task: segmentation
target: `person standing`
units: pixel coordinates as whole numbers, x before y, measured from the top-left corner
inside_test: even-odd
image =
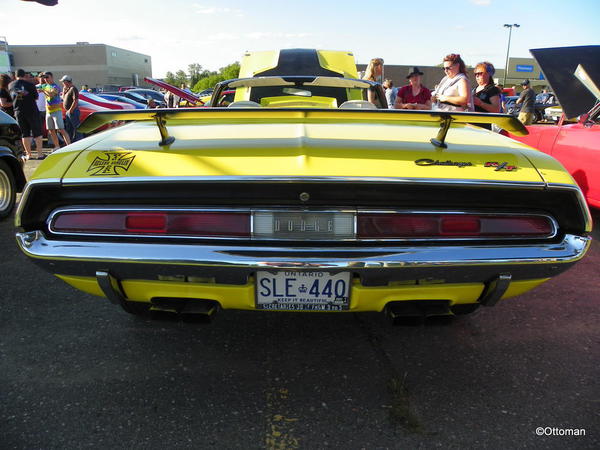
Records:
[[[67,146],[70,144],[69,134],[66,132],[62,112],[62,103],[60,95],[60,88],[54,81],[52,72],[46,72],[41,75],[42,83],[36,87],[44,95],[46,102],[46,112],[45,121],[48,132],[53,143],[53,151],[59,149],[60,145],[58,137],[59,132]]]
[[[12,99],[9,91],[8,87],[11,81],[11,77],[6,74],[0,74],[0,109],[9,115],[14,118],[14,112]]]
[[[42,158],[42,133],[41,124],[39,120],[39,112],[36,103],[38,97],[38,93],[34,84],[27,81],[24,69],[18,69],[16,75],[16,80],[10,83],[8,87],[12,100],[16,119],[21,129],[22,137],[22,142],[25,152],[25,159],[31,158],[32,138],[35,142],[37,150],[38,158]]]
[[[429,89],[422,85],[421,81],[423,73],[415,65],[408,73],[406,77],[409,80],[409,84],[402,87],[398,92],[395,105],[395,109],[404,109],[427,110],[431,109],[431,92]]]
[[[46,100],[45,95],[41,95],[40,96],[38,92],[38,98],[36,102],[39,111],[40,123],[43,124],[45,123],[46,109]],[[44,84],[45,80],[43,78],[44,72],[40,72],[36,78],[35,82],[37,87],[37,85]]]
[[[465,64],[459,54],[448,54],[443,61],[443,67],[446,75],[445,75],[432,93],[431,101],[434,103],[433,110],[454,111],[467,111],[472,110],[471,105],[471,98]]]
[[[385,79],[383,83],[383,87],[385,91],[386,100],[388,105],[388,109],[394,109],[394,107],[397,96],[398,89],[393,86],[393,81],[390,79]]]
[[[522,122],[525,125],[531,125],[533,122],[533,118],[535,99],[535,93],[531,88],[529,79],[525,79],[521,84],[523,88],[523,90],[520,95],[515,104],[522,104],[520,111],[518,115],[518,120]]]
[[[504,113],[506,109],[505,104],[506,95],[504,91],[504,86],[501,84],[497,84],[496,86],[498,89],[499,93],[499,97],[500,113]]]
[[[64,75],[60,80],[63,84],[63,98],[64,108],[66,112],[66,127],[72,143],[80,139],[80,134],[76,131],[80,123],[80,112],[78,104],[79,92],[72,82],[72,78],[68,75]]]
[[[381,58],[374,58],[370,60],[364,74],[363,79],[378,83],[381,83],[381,78],[383,74],[383,70],[384,60]],[[378,100],[374,88],[370,87],[367,92],[367,100],[375,105],[376,107],[381,108],[382,106]]]
[[[170,91],[168,91],[163,95],[165,102],[167,108],[178,108],[180,100],[179,97]]]
[[[38,98],[36,101],[39,113],[38,112],[39,121],[41,125],[42,129],[42,134],[44,134],[44,126],[46,122],[46,100],[45,95],[41,94],[38,89]],[[42,75],[44,75],[44,72],[39,72],[32,82],[37,86],[44,83],[44,79],[42,79]],[[43,152],[43,148],[38,152],[36,147],[36,153],[38,153]]]
[[[488,62],[481,62],[476,65],[474,73],[477,85],[472,91],[475,111],[476,112],[500,113],[500,91],[495,85],[492,78],[495,72],[494,66]]]

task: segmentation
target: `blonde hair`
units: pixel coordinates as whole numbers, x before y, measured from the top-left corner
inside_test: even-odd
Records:
[[[381,58],[375,58],[371,59],[366,69],[364,74],[363,79],[373,81],[373,82],[377,81],[376,79],[375,72],[375,68],[379,66],[383,66],[384,62],[385,61]]]

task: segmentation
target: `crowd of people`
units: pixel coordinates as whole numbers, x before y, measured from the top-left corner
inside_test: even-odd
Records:
[[[32,158],[33,144],[39,159],[43,159],[42,145],[43,123],[48,131],[48,136],[55,150],[61,147],[61,143],[67,145],[79,138],[77,130],[80,118],[79,103],[79,92],[68,74],[60,78],[61,87],[56,83],[52,72],[42,72],[34,76],[20,68],[13,74],[0,74],[0,109],[16,119],[21,129],[25,160]],[[393,81],[389,79],[382,80],[388,108],[410,110],[471,111],[485,113],[498,113],[503,111],[503,90],[501,85],[495,85],[493,79],[495,68],[490,62],[484,61],[475,65],[473,72],[476,85],[471,88],[465,63],[459,54],[449,54],[443,60],[443,68],[445,75],[432,91],[422,84],[423,72],[416,66],[411,68],[406,75],[407,84],[399,88],[394,87]],[[534,110],[535,94],[528,79],[522,82],[523,90],[517,102],[521,107],[518,119],[526,125],[532,123]],[[380,58],[373,58],[366,68],[363,79],[378,83],[383,76],[384,60]],[[167,107],[177,107],[180,99],[167,91],[165,101]],[[384,107],[373,89],[369,89],[367,99],[379,108]],[[151,109],[159,106],[151,99],[146,106]],[[82,91],[89,90],[84,84]],[[63,108],[66,114],[63,120]]]
[[[35,144],[36,158],[42,160],[45,156],[43,152],[43,133],[44,123],[48,133],[48,138],[52,141],[53,151],[61,147],[61,140],[64,145],[68,145],[79,138],[77,131],[80,114],[78,103],[79,92],[69,75],[62,76],[59,81],[61,86],[56,83],[52,72],[40,72],[35,76],[19,68],[14,74],[0,74],[0,109],[15,118],[21,129],[23,149],[23,159],[27,160],[33,158],[32,151]],[[63,107],[66,112],[63,120]]]
[[[412,67],[406,76],[407,84],[399,88],[394,87],[392,79],[384,79],[382,84],[389,109],[396,109],[430,110],[449,111],[471,111],[483,113],[499,113],[504,111],[504,99],[503,86],[494,84],[495,67],[490,62],[484,61],[475,65],[473,75],[476,83],[475,87],[471,88],[468,74],[465,63],[459,54],[452,53],[443,58],[443,68],[445,75],[431,91],[421,83],[423,74],[418,67]],[[529,80],[525,80],[521,83],[523,90],[517,102],[521,107],[518,119],[526,125],[532,124],[535,99],[535,92],[531,89]],[[373,58],[367,66],[363,78],[377,83],[382,78],[384,62],[382,58]],[[380,103],[372,89],[368,93],[368,100],[376,106],[381,107]]]

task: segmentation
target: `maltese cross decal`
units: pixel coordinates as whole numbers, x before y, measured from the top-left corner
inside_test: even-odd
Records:
[[[109,152],[104,153],[105,158],[100,157],[96,157],[87,170],[87,172],[91,172],[90,176],[120,175],[128,171],[135,157],[129,152],[125,153]]]

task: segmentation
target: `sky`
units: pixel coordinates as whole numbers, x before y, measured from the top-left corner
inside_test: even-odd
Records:
[[[509,32],[502,24],[520,24],[512,32],[510,55],[514,57],[530,57],[529,48],[600,44],[600,0],[547,0],[541,1],[519,0],[420,0],[371,3],[365,0],[328,1],[324,0],[281,1],[146,0],[59,0],[58,6],[48,7],[33,2],[17,0],[0,0],[0,34],[12,45],[72,44],[79,41],[107,44],[152,56],[153,77],[163,77],[167,71],[187,70],[188,64],[199,63],[204,69],[216,70],[240,59],[245,51],[271,50],[286,48],[311,48],[352,51],[358,63],[367,63],[372,57],[383,57],[386,64],[426,66],[440,64],[445,54],[460,53],[468,66],[487,59],[499,68],[504,68]]]

